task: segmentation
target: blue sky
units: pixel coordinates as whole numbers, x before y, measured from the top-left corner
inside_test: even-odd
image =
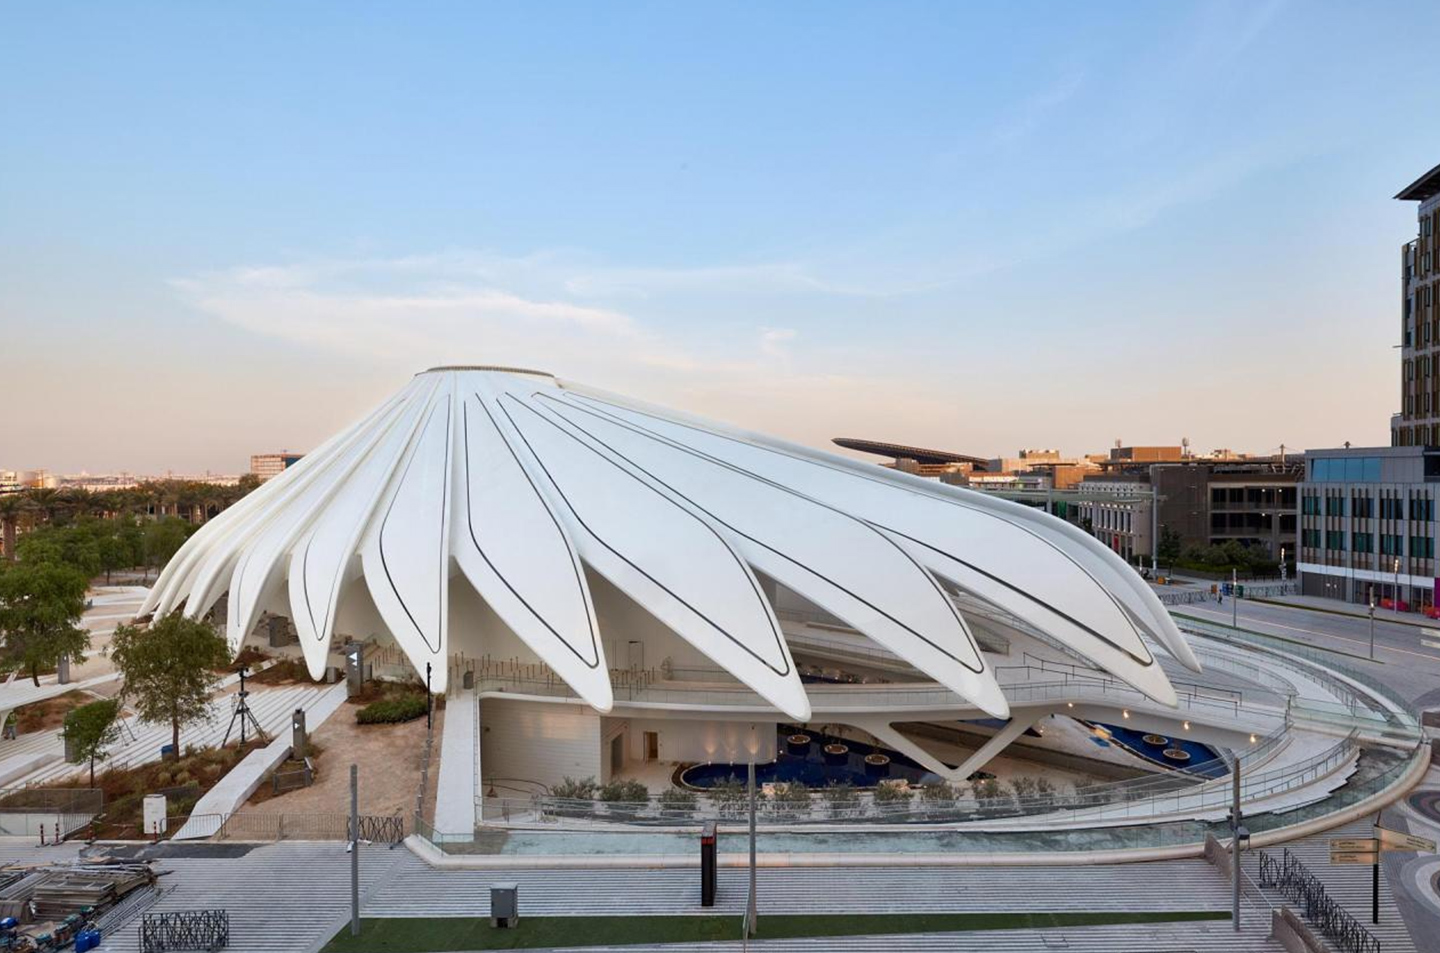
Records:
[[[1397,396],[1398,246],[1413,234],[1414,208],[1389,197],[1440,159],[1432,48],[1440,4],[1241,1],[1237,3],[331,4],[12,4],[0,8],[0,336],[7,392],[36,398],[0,421],[0,467],[239,471],[252,451],[308,448],[430,364],[517,363],[820,445],[839,434],[916,442],[993,455],[1032,445],[1093,452],[1116,440],[1242,449],[1384,443]]]

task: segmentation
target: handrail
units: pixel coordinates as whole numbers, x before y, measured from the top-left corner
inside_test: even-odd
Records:
[[[847,819],[863,819],[872,821],[921,820],[930,824],[1034,817],[1063,812],[1100,811],[1114,819],[1129,819],[1188,811],[1208,811],[1228,806],[1232,796],[1231,781],[1221,778],[1147,794],[1145,786],[1157,787],[1174,776],[1163,775],[1129,782],[1117,782],[1072,794],[987,797],[975,786],[970,794],[954,793],[946,803],[928,798],[922,788],[920,798],[885,802],[854,798],[843,809],[827,802],[824,791],[812,792],[807,804],[772,798],[761,798],[758,809],[767,822],[791,824],[826,823]],[[612,802],[533,795],[527,798],[486,798],[486,804],[510,816],[531,814],[549,823],[573,819],[628,824],[650,824],[727,816],[735,807],[727,795],[704,795],[709,807],[671,808],[656,798],[630,802]],[[1355,755],[1358,749],[1351,735],[1306,762],[1241,777],[1241,797],[1247,803],[1267,799],[1301,787],[1328,774]]]

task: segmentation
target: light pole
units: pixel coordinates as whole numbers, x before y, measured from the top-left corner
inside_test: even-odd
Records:
[[[1399,556],[1396,556],[1393,561],[1393,566],[1395,581],[1393,607],[1396,612],[1400,611],[1400,590],[1399,586],[1400,560]]]
[[[1232,771],[1233,775],[1231,816],[1232,836],[1231,846],[1233,863],[1232,880],[1233,892],[1232,899],[1233,903],[1232,916],[1235,931],[1239,932],[1241,928],[1240,917],[1241,879],[1242,874],[1240,853],[1242,839],[1248,839],[1249,832],[1242,824],[1242,817],[1240,805],[1241,795],[1241,767],[1240,754],[1235,752],[1232,761]]]
[[[1236,568],[1232,568],[1232,628],[1238,628],[1238,576]]]
[[[1373,585],[1370,586],[1369,607],[1369,625],[1370,647],[1369,658],[1374,661],[1375,629],[1375,602]]]

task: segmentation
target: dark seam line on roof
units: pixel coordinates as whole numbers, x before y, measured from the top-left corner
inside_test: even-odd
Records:
[[[881,615],[974,674],[983,674],[986,669],[982,655],[973,643],[980,666],[976,668],[950,651],[894,617],[878,606],[839,583],[732,525],[594,435],[589,435],[597,441],[729,529],[825,582]],[[870,524],[835,508],[726,463],[658,438],[663,443],[699,459],[703,459],[813,504],[876,532]],[[970,643],[969,633],[949,597],[925,568],[916,563],[904,550],[883,534],[877,532],[877,536],[899,552],[926,580],[941,598]],[[646,433],[617,421],[619,426],[638,434]],[[603,416],[592,411],[576,407],[578,411],[596,416]]]
[[[479,542],[475,532],[469,474],[470,454],[468,402],[462,404],[466,471],[465,490],[467,506],[467,529],[477,552],[511,594],[563,645],[591,670],[599,668],[600,659],[597,647],[597,636],[584,593],[584,584],[574,555],[565,541],[562,530],[510,445],[480,395],[476,392],[475,397],[489,420],[491,426],[536,496],[542,508],[562,538],[562,545],[570,559],[572,568],[581,591],[582,604],[586,605],[587,625],[590,632],[592,650],[596,649],[593,661],[587,659],[558,632],[516,589],[488,556]]]
[[[507,409],[501,405],[502,411],[512,423],[572,513],[589,534],[607,550],[671,596],[722,635],[769,670],[783,677],[791,675],[790,662],[780,632],[772,625],[772,633],[781,649],[781,657],[786,661],[783,670],[774,666],[676,593],[668,588],[612,547],[587,524],[560,488],[557,482]],[[507,397],[546,423],[661,499],[665,503],[694,520],[718,539],[724,548],[737,562],[754,590],[756,586],[753,574],[723,538],[704,522],[655,490],[539,412],[507,392]],[[757,598],[764,600],[763,593],[756,591]]]

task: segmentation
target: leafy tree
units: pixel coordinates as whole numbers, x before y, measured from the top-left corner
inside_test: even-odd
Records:
[[[101,534],[96,539],[97,552],[101,569],[105,574],[107,586],[111,581],[111,575],[113,571],[131,565],[128,561],[130,553],[125,541],[117,534],[113,533]]]
[[[89,760],[90,786],[95,787],[95,762],[105,760],[108,756],[108,748],[120,738],[121,726],[117,719],[120,708],[119,699],[103,699],[77,707],[66,714],[61,734],[79,760]]]
[[[146,627],[123,625],[117,628],[109,652],[124,677],[122,697],[132,701],[141,718],[150,723],[170,723],[172,731],[172,757],[178,758],[181,726],[208,715],[210,700],[221,679],[215,672],[230,663],[230,654],[227,641],[206,623],[186,618],[176,611]]]
[[[69,656],[81,663],[90,644],[90,633],[76,624],[84,613],[87,579],[81,572],[63,563],[21,561],[0,573],[0,635],[4,638],[3,661],[12,668],[27,669],[37,687],[40,668],[55,667],[63,657]]]
[[[1158,559],[1168,564],[1172,564],[1181,557],[1182,545],[1182,538],[1179,532],[1170,527],[1166,526],[1161,528],[1160,535],[1156,550]]]
[[[144,530],[143,541],[144,556],[146,565],[158,569],[167,563],[184,543],[188,535],[188,524],[178,518],[163,518],[148,525]]]

